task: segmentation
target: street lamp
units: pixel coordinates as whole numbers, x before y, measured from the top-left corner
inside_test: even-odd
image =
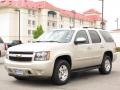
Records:
[[[76,14],[75,10],[72,10],[74,22],[73,23],[73,28],[75,28],[75,14]]]
[[[15,9],[15,12],[16,10],[19,14],[19,42],[20,40],[20,10],[19,9]]]

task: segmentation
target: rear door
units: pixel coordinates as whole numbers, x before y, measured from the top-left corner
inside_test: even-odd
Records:
[[[103,51],[104,46],[102,42],[102,40],[99,35],[97,31],[93,30],[88,30],[88,32],[90,36],[92,44],[90,46],[90,50],[91,54],[90,52],[91,58],[91,62],[89,63],[93,66],[94,65],[99,65],[101,62],[102,57],[103,53],[102,51]]]

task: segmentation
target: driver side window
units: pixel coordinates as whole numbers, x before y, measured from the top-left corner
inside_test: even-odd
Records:
[[[87,31],[81,30],[77,32],[75,39],[75,41],[79,38],[85,38],[86,40],[86,42],[80,44],[89,44],[89,40],[86,32]]]

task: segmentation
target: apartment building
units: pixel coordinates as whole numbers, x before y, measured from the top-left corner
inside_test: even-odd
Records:
[[[81,27],[93,27],[100,28],[101,26],[101,13],[93,9],[91,9],[82,13],[79,13],[72,10],[73,11],[66,10],[56,7],[49,3],[45,1],[35,2],[28,0],[0,0],[0,36],[2,36],[6,42],[7,41],[19,39],[19,35],[20,35],[20,39],[24,42],[32,41],[33,39],[32,33],[38,25],[42,25],[44,31],[50,30],[56,28],[66,28],[73,27],[73,26],[78,28]]]

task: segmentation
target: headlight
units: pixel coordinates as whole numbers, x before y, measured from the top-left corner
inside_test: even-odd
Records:
[[[36,51],[34,60],[37,61],[42,61],[49,60],[50,56],[50,52],[48,51],[44,51],[42,52],[37,52]]]

